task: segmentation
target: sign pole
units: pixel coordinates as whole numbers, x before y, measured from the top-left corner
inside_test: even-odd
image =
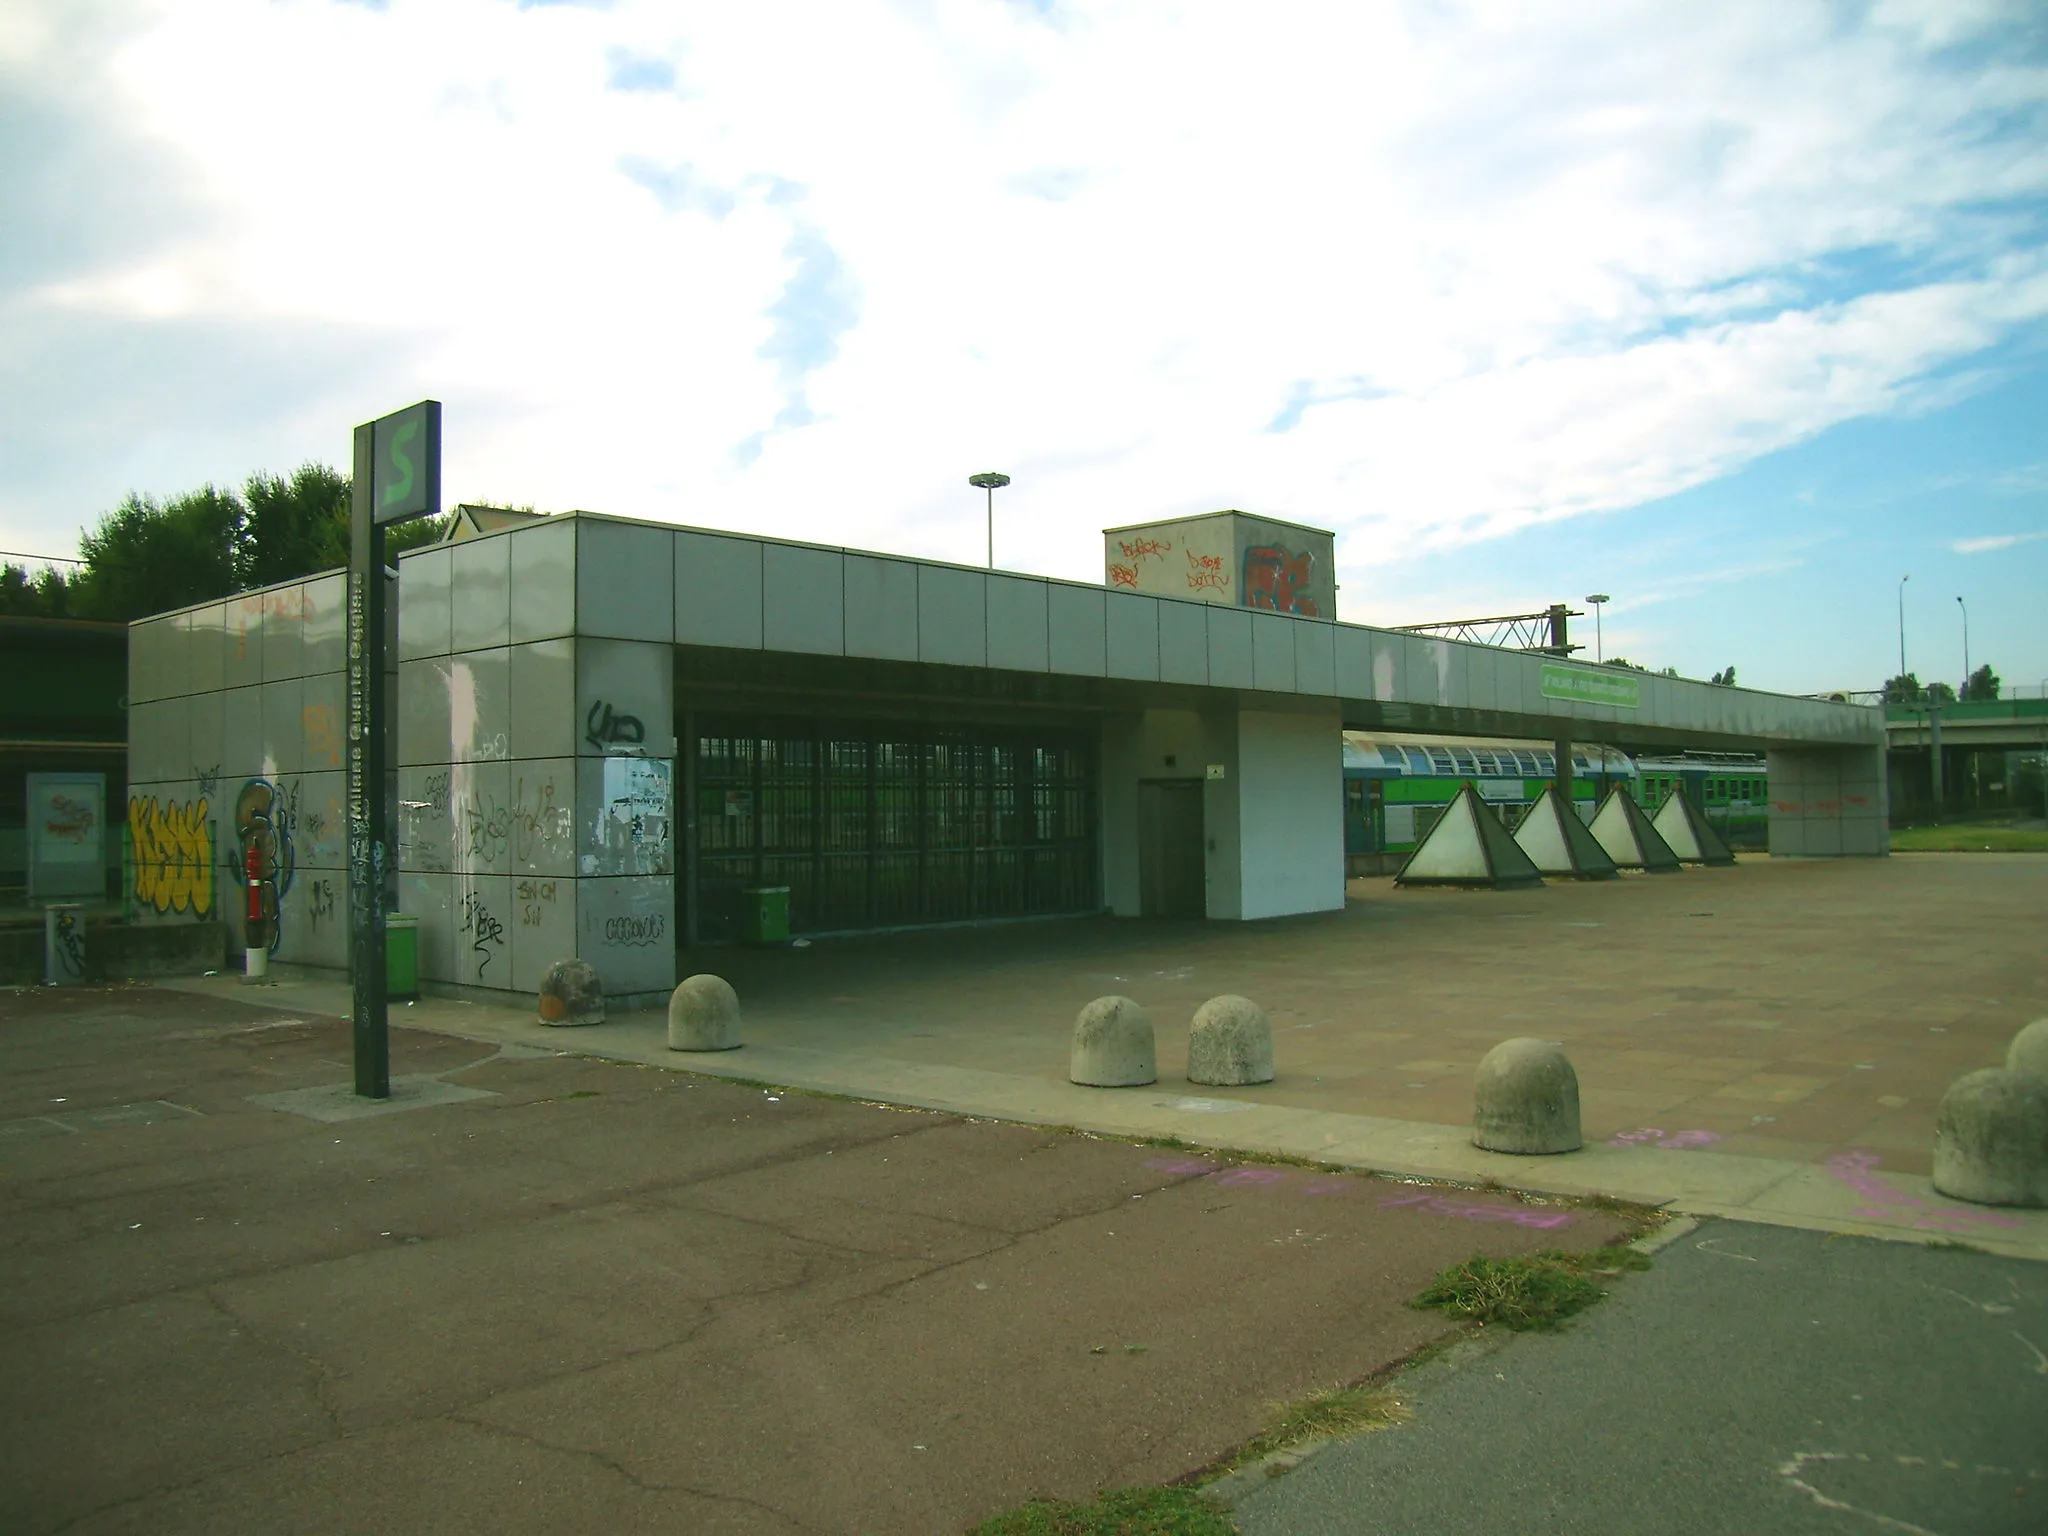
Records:
[[[441,407],[429,399],[357,428],[354,439],[347,625],[347,806],[349,861],[349,923],[355,1091],[374,1100],[390,1097],[386,921],[398,872],[390,825],[395,787],[390,677],[386,667],[390,585],[385,567],[387,525],[438,515],[440,507]]]
[[[375,425],[370,423],[355,430],[347,620],[347,798],[349,866],[349,922],[355,1090],[359,1096],[382,1100],[390,1096],[385,917],[385,880],[390,864],[384,766],[386,729],[384,527],[375,518]]]

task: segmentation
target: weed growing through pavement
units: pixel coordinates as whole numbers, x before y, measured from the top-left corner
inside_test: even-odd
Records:
[[[1226,1473],[1266,1457],[1310,1441],[1331,1439],[1390,1427],[1408,1421],[1412,1412],[1390,1391],[1365,1387],[1324,1390],[1291,1402],[1273,1405],[1269,1411],[1271,1426],[1204,1473],[1205,1479]]]
[[[1178,1487],[1138,1488],[1109,1491],[1086,1503],[1038,1499],[973,1528],[967,1536],[1236,1536],[1236,1525],[1214,1503],[1192,1490]]]
[[[1617,1277],[1624,1271],[1649,1269],[1650,1259],[1632,1248],[1618,1245],[1580,1252],[1553,1250],[1506,1259],[1478,1257],[1446,1270],[1410,1304],[1419,1308],[1440,1310],[1451,1316],[1502,1325],[1514,1331],[1547,1331],[1557,1329],[1564,1319],[1588,1308],[1606,1295],[1600,1279]]]

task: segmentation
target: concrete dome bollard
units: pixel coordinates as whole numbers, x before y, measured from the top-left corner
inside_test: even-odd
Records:
[[[1519,1154],[1553,1154],[1578,1150],[1583,1145],[1578,1084],[1574,1068],[1558,1045],[1531,1038],[1515,1038],[1496,1046],[1481,1060],[1476,1075],[1472,1144],[1487,1150]]]
[[[740,1007],[735,989],[722,978],[708,973],[689,976],[675,988],[668,1005],[668,1046],[673,1051],[720,1051],[739,1047]]]
[[[539,1023],[551,1026],[578,1026],[603,1024],[606,1016],[602,987],[595,968],[588,962],[578,957],[553,963],[545,973],[539,988],[537,1008]]]
[[[1238,1086],[1271,1082],[1275,1075],[1272,1035],[1266,1016],[1256,1004],[1241,996],[1223,995],[1207,1000],[1194,1014],[1189,1037],[1187,1080],[1203,1085]]]
[[[2009,1046],[2006,1064],[2007,1069],[2048,1081],[2048,1016],[2030,1023],[2017,1032]]]
[[[1080,1010],[1074,1023],[1070,1056],[1070,1080],[1080,1085],[1109,1087],[1140,1086],[1157,1082],[1155,1035],[1146,1009],[1130,998],[1111,996],[1095,999]]]
[[[2008,1069],[1990,1068],[1965,1074],[1951,1085],[1938,1106],[1933,1151],[1932,1186],[1942,1194],[1980,1204],[2048,1208],[2048,1080]]]

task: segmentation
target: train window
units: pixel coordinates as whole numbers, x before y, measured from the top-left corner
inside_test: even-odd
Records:
[[[1448,775],[1454,772],[1454,765],[1452,755],[1448,749],[1438,748],[1430,748],[1429,753],[1431,767],[1434,772]]]
[[[1537,776],[1543,772],[1534,753],[1518,749],[1513,754],[1519,771],[1525,776]]]
[[[1458,771],[1468,774],[1475,772],[1476,768],[1472,753],[1466,749],[1452,749],[1450,755],[1454,766]]]
[[[1539,775],[1543,777],[1552,777],[1555,773],[1555,752],[1538,752],[1533,754]]]
[[[1402,749],[1396,745],[1381,744],[1378,749],[1383,762],[1396,767],[1404,767],[1404,759]]]
[[[1482,775],[1490,777],[1498,776],[1495,754],[1485,750],[1474,750],[1473,757],[1477,771]]]
[[[1414,746],[1408,746],[1403,748],[1407,758],[1407,766],[1410,772],[1421,774],[1431,773],[1431,762],[1427,753],[1421,748]]]

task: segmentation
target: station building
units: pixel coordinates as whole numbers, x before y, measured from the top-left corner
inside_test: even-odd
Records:
[[[812,934],[1100,912],[1241,921],[1340,908],[1345,898],[1343,729],[1765,752],[1771,768],[1771,852],[1802,857],[1885,854],[1884,721],[1872,708],[1604,669],[1338,621],[1328,555],[1275,524],[1112,530],[1108,580],[1095,585],[580,512],[483,527],[400,557],[397,572],[393,899],[418,920],[426,982],[531,995],[551,962],[581,954],[614,998],[657,997],[676,983],[678,949],[745,937],[762,889],[787,889],[791,931]],[[252,844],[270,871],[277,959],[340,968],[346,963],[343,711],[345,576],[330,573],[143,620],[130,627],[130,815],[145,921],[185,921],[202,906],[242,933],[240,874]],[[1182,596],[1166,576],[1176,557],[1204,582]],[[1157,567],[1122,579],[1124,541]]]

